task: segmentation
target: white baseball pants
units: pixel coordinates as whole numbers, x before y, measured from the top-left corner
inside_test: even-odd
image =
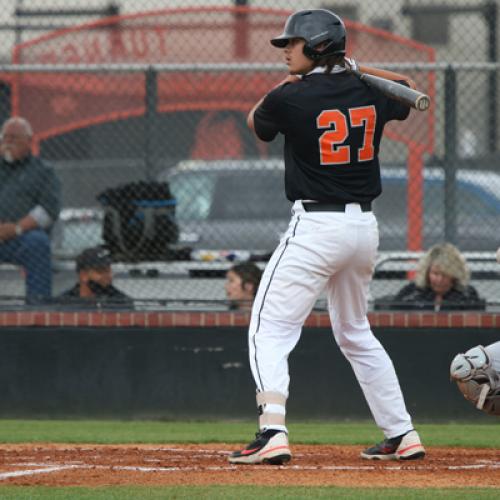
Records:
[[[373,334],[367,319],[367,297],[378,246],[378,225],[373,212],[362,212],[359,204],[347,204],[345,212],[305,212],[301,200],[293,204],[291,223],[264,271],[253,306],[249,331],[249,352],[251,369],[259,393],[278,393],[287,398],[289,385],[288,357],[300,338],[302,327],[320,294],[326,290],[329,313],[336,342],[352,367],[376,422],[387,438],[398,436],[412,429],[412,425],[392,362],[385,350]],[[267,412],[285,414],[284,406],[269,404],[263,405],[264,417]],[[261,427],[286,429],[283,416],[283,425],[262,425],[267,419],[261,419]]]

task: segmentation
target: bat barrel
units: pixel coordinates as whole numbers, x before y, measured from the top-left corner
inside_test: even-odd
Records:
[[[424,111],[428,109],[430,105],[430,97],[426,95],[420,95],[415,101],[415,108],[420,111]]]
[[[391,98],[399,100],[419,111],[426,111],[430,106],[431,101],[429,96],[418,91],[409,88],[397,82],[366,73],[362,73],[351,68],[350,71],[367,84],[377,89]]]

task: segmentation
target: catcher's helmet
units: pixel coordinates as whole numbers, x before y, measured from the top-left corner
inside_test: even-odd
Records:
[[[305,40],[304,50],[304,54],[311,59],[314,60],[333,55],[345,55],[346,31],[343,21],[334,13],[325,9],[300,10],[288,17],[283,33],[271,40],[272,45],[283,49],[288,43],[289,39],[296,38],[301,38]],[[327,41],[329,43],[320,51],[315,49],[316,46]]]

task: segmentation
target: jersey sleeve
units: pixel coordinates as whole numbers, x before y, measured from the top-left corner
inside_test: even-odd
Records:
[[[276,89],[267,94],[260,106],[256,110],[254,114],[254,127],[256,135],[262,140],[268,142],[273,140],[282,129],[280,113],[280,89]]]
[[[399,101],[394,99],[390,99],[388,106],[388,121],[393,120],[398,120],[402,121],[408,118],[411,108]],[[408,82],[400,80],[396,82],[409,87]]]

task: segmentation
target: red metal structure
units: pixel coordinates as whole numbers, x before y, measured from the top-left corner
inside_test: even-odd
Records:
[[[278,72],[225,71],[199,72],[194,65],[204,63],[280,63],[280,53],[270,45],[269,39],[280,31],[290,11],[247,7],[195,7],[179,9],[167,9],[112,17],[54,32],[14,47],[13,59],[14,64],[53,64],[104,65],[102,72],[35,72],[1,75],[12,84],[12,114],[24,116],[30,120],[35,131],[35,148],[46,139],[81,128],[142,115],[145,111],[145,73],[119,72],[106,72],[106,64],[193,64],[193,70],[158,73],[157,113],[170,113],[191,110],[206,111],[233,110],[246,113],[260,96],[284,76]],[[432,108],[428,113],[414,112],[409,120],[392,124],[386,128],[386,138],[406,144],[408,151],[408,250],[420,250],[422,246],[423,201],[423,155],[434,150],[434,117]],[[364,63],[435,62],[434,50],[430,47],[394,34],[347,20],[348,54]],[[412,75],[420,89],[434,97],[434,76],[432,72],[416,72]]]

